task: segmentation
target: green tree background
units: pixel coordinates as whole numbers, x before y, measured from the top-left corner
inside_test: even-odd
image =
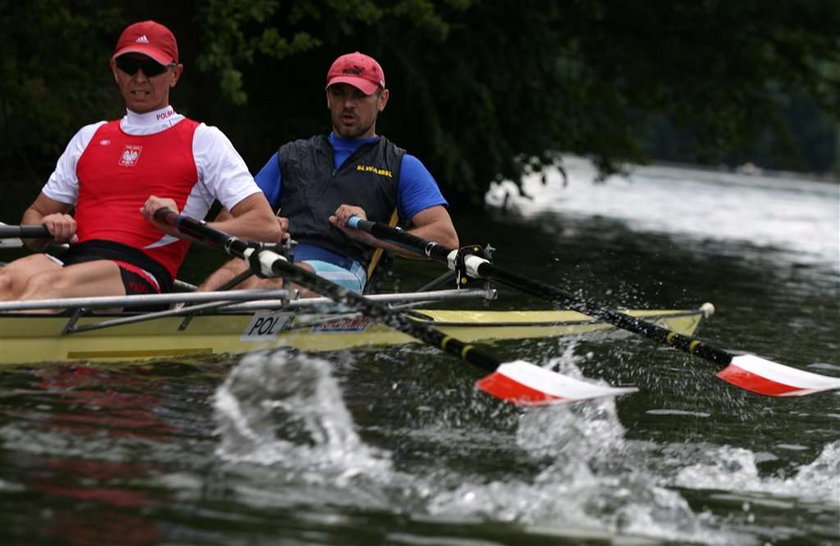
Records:
[[[172,102],[184,114],[220,127],[229,136],[254,171],[286,140],[329,130],[323,87],[328,64],[339,54],[359,49],[382,62],[392,97],[378,130],[425,161],[456,206],[477,203],[492,180],[519,177],[524,170],[558,160],[557,151],[591,156],[606,174],[625,162],[664,160],[735,166],[750,161],[766,168],[824,173],[838,170],[840,91],[840,0],[739,0],[663,1],[583,0],[548,2],[541,0],[223,0],[107,2],[103,0],[0,2],[0,198],[3,209],[18,211],[35,196],[70,137],[85,123],[121,117],[123,106],[106,65],[117,37],[126,23],[151,18],[167,24],[178,36],[185,73]]]

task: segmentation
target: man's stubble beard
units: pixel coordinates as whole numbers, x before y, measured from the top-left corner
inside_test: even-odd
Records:
[[[347,139],[356,139],[369,132],[375,126],[376,118],[366,127],[352,128],[348,128],[341,125],[339,118],[339,123],[334,123],[334,131],[341,137]]]

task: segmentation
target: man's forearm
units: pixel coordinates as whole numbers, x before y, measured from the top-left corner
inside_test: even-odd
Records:
[[[460,246],[457,234],[450,224],[438,224],[435,223],[409,229],[408,232],[426,240],[435,242],[443,246],[454,249]]]
[[[21,225],[41,225],[43,220],[44,214],[31,206],[24,211],[21,220]],[[37,239],[22,239],[22,241],[29,250],[33,252],[41,252],[47,247],[51,240],[47,238],[39,238]]]
[[[247,240],[266,242],[281,242],[284,230],[262,193],[256,193],[246,198],[236,205],[226,214],[220,214],[216,221],[209,223],[213,228]]]
[[[215,221],[210,223],[212,227],[219,230],[241,238],[247,240],[267,242],[279,242],[282,236],[282,232],[276,217],[270,214],[266,214],[261,211],[252,210],[235,217],[231,216],[218,222]]]

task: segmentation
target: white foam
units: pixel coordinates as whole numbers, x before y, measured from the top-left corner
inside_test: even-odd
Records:
[[[504,203],[526,216],[555,210],[569,216],[601,216],[627,222],[634,230],[682,234],[702,240],[741,241],[760,247],[771,247],[795,253],[798,260],[810,263],[830,264],[835,270],[840,270],[840,185],[786,177],[774,177],[659,166],[633,167],[628,177],[612,176],[603,183],[592,183],[597,173],[590,161],[566,155],[562,161],[568,177],[567,183],[558,169],[549,167],[545,172],[524,177],[522,187],[531,198],[521,197],[512,181],[493,184],[484,199],[491,206],[501,207]]]

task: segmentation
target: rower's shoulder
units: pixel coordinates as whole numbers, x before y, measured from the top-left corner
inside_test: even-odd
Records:
[[[308,137],[295,139],[286,142],[281,146],[300,146],[321,145],[329,142],[328,136],[323,134],[316,134]]]
[[[201,122],[187,119],[183,121],[188,121],[195,124],[195,129],[193,133],[194,144],[194,148],[198,150],[211,149],[211,150],[222,149],[234,149],[233,144],[227,135],[218,127]]]
[[[322,148],[326,149],[329,145],[329,141],[327,136],[322,134],[317,134],[309,137],[291,140],[283,143],[277,150],[281,157],[286,157],[290,155],[290,152],[308,150]]]
[[[81,153],[91,141],[99,129],[107,124],[109,122],[103,120],[83,126],[75,133],[68,143],[66,148],[66,152]]]
[[[83,126],[78,130],[75,136],[85,135],[91,137],[101,128],[109,123],[118,123],[118,120],[112,121],[101,120]]]

